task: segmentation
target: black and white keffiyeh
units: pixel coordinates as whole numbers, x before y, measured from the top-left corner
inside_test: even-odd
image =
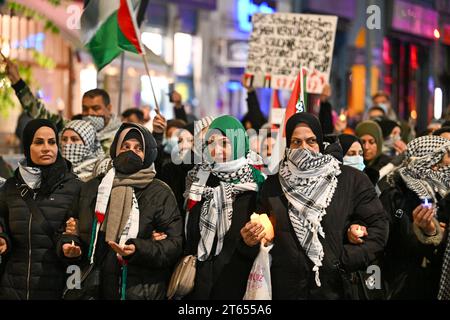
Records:
[[[417,194],[420,199],[433,199],[433,203],[437,203],[436,194],[444,197],[450,189],[450,166],[443,167],[438,165],[446,153],[450,151],[450,141],[444,138],[436,136],[424,136],[416,139],[409,143],[407,147],[406,158],[403,164],[397,171],[409,189]]]
[[[27,162],[26,159],[22,159],[18,164],[18,166],[19,172],[23,180],[28,187],[34,190],[39,188],[41,184],[41,171],[39,168],[27,166]]]
[[[438,299],[441,300],[450,300],[450,239],[448,239],[446,249],[444,255],[443,263],[442,267],[440,283],[438,295]]]
[[[248,164],[245,164],[236,171],[232,172],[221,171],[217,168],[213,168],[211,172],[221,180],[219,187],[212,188],[206,186],[203,192],[204,202],[201,209],[200,220],[200,233],[201,237],[198,247],[198,259],[202,261],[206,260],[211,254],[212,249],[215,237],[217,237],[217,243],[214,255],[215,257],[221,252],[225,235],[228,231],[231,225],[233,213],[233,203],[237,195],[246,191],[257,191],[258,188],[256,182],[254,182],[252,171]]]
[[[319,239],[319,235],[325,240],[325,234],[321,222],[332,199],[337,186],[337,178],[340,174],[339,161],[330,155],[316,154],[306,149],[287,149],[285,159],[282,163],[280,168],[279,177],[282,189],[289,203],[289,208],[288,208],[290,220],[300,244],[314,265],[315,279],[317,286],[321,286],[319,275],[319,269],[322,265],[322,261],[324,256],[324,251],[321,243]]]
[[[118,115],[112,115],[112,116],[109,120],[108,124],[101,130],[97,132],[97,139],[101,142],[105,140],[108,140],[113,139],[119,128],[122,124],[121,120],[116,116]]]
[[[61,149],[62,156],[68,160],[73,164],[73,171],[78,177],[84,181],[91,177],[96,161],[104,156],[103,150],[96,136],[96,132],[94,126],[89,121],[79,120],[75,120],[68,123],[64,128],[62,135],[68,129],[75,131],[81,138],[84,144],[65,144]]]
[[[417,195],[421,199],[432,199],[434,203],[437,203],[436,195],[443,197],[450,191],[450,166],[442,166],[440,163],[445,155],[450,152],[450,141],[444,138],[437,136],[424,136],[415,139],[407,145],[406,158],[403,164],[397,171],[407,187]],[[450,300],[450,240],[447,240],[447,246],[444,255],[438,297],[439,300]],[[388,181],[392,186],[394,183],[394,177],[395,171],[388,177]]]
[[[233,203],[237,195],[246,191],[257,191],[258,187],[253,175],[253,171],[248,161],[248,157],[224,163],[216,163],[212,165],[207,165],[199,166],[190,172],[193,182],[187,191],[186,195],[192,200],[199,201],[203,199],[205,200],[201,208],[200,219],[199,225],[201,238],[198,245],[197,252],[198,260],[205,261],[211,256],[213,247],[214,239],[217,238],[217,244],[213,256],[219,255],[223,247],[224,238],[231,225],[233,213]],[[220,179],[220,185],[214,188],[205,185],[211,173]]]

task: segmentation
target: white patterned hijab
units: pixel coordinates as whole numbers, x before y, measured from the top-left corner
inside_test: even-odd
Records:
[[[450,150],[450,141],[444,138],[437,136],[424,136],[413,140],[407,145],[406,158],[401,167],[397,170],[403,180],[409,189],[416,193],[420,199],[431,199],[436,203],[436,193],[443,197],[447,194],[450,189],[450,166],[443,166],[439,165],[443,158]]]
[[[321,224],[322,219],[326,214],[326,209],[329,205],[335,192],[337,185],[337,178],[340,174],[339,161],[330,155],[324,155],[305,149],[286,149],[286,156],[280,167],[279,178],[282,189],[289,203],[288,211],[291,223],[301,246],[314,265],[313,269],[315,276],[316,285],[320,287],[319,269],[322,265],[322,261],[324,256],[324,251],[318,236],[325,238],[325,234]]]
[[[61,148],[61,152],[64,158],[68,160],[76,167],[87,160],[103,157],[104,153],[102,148],[99,142],[96,137],[96,131],[93,125],[89,121],[79,120],[73,120],[68,123],[63,129],[62,134],[67,130],[72,130],[78,134],[82,140],[84,144],[66,144]]]

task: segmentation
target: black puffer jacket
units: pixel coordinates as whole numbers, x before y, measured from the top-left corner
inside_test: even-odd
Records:
[[[62,235],[65,228],[65,222],[71,217],[76,217],[78,200],[82,182],[72,173],[67,172],[61,180],[53,186],[50,196],[44,197],[38,192],[35,201],[55,233],[52,241],[42,227],[36,223],[36,219],[31,213],[26,203],[17,192],[17,185],[24,183],[17,170],[15,176],[7,180],[0,192],[0,223],[5,232],[1,236],[6,238],[8,245],[8,251],[5,257],[6,261],[5,269],[0,282],[0,299],[60,299],[65,284],[67,264],[72,261],[61,257],[61,245],[72,240],[78,242],[76,238]]]
[[[148,300],[165,299],[168,283],[174,266],[182,252],[182,221],[175,198],[169,187],[159,179],[155,179],[143,189],[135,189],[140,213],[139,220],[139,229],[137,239],[128,239],[127,244],[133,243],[136,247],[136,251],[128,260],[128,268],[126,298],[128,300],[144,299]],[[97,242],[96,257],[98,263],[102,259],[101,299],[114,300],[119,298],[119,282],[121,278],[121,269],[115,253],[105,242],[105,233],[100,230]],[[90,242],[98,187],[101,181],[101,176],[86,183],[82,190],[80,202],[80,214],[79,229],[83,247],[85,263]],[[166,240],[156,241],[152,240],[152,233],[153,231],[164,232],[167,236]]]
[[[262,202],[257,210],[261,213],[267,213],[275,217],[275,233],[274,246],[270,253],[272,257],[271,275],[273,299],[314,299],[338,299],[351,298],[346,296],[342,279],[339,269],[344,269],[347,273],[366,269],[368,265],[375,261],[382,252],[388,236],[388,222],[386,214],[376,195],[375,189],[365,174],[353,168],[346,166],[341,166],[342,173],[338,177],[338,183],[331,202],[321,223],[325,234],[325,239],[319,237],[322,243],[324,251],[323,265],[320,269],[321,288],[317,287],[315,281],[315,274],[312,270],[313,264],[302,248],[295,233],[288,214],[288,202],[281,188],[278,174],[268,178],[263,186],[261,193]],[[347,229],[353,222],[366,226],[369,234],[361,245],[350,244],[347,239]]]

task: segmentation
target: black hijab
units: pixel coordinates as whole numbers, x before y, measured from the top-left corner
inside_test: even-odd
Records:
[[[290,117],[286,125],[286,145],[289,149],[291,141],[291,138],[295,129],[298,125],[302,123],[307,124],[310,129],[312,130],[316,137],[321,153],[324,153],[323,136],[322,130],[319,119],[315,116],[309,113],[301,112],[303,113],[297,113]]]
[[[450,126],[446,126],[434,131],[433,134],[435,136],[440,136],[441,134],[450,132]]]
[[[349,149],[350,149],[354,142],[359,142],[361,145],[359,138],[353,135],[345,134],[341,134],[338,138],[343,151],[343,155],[345,156]]]
[[[392,131],[395,127],[400,127],[400,125],[396,122],[387,118],[382,118],[374,120],[379,124],[379,125],[382,130],[383,138],[386,139],[389,137]]]
[[[125,129],[130,128],[131,130],[126,134],[124,138],[121,142],[134,138],[141,142],[144,149],[144,158],[142,170],[148,168],[153,164],[156,159],[157,155],[157,145],[156,141],[153,136],[147,128],[138,124],[132,123],[123,123],[118,130],[116,134],[113,142],[110,149],[110,155],[113,160],[116,158],[116,150],[121,146],[117,146],[121,134]]]
[[[68,165],[59,152],[59,142],[57,130],[53,122],[45,119],[33,119],[25,126],[23,134],[23,141],[24,153],[26,160],[27,166],[41,169],[41,181],[40,194],[49,195],[54,187],[64,176],[68,171]],[[34,138],[35,134],[41,127],[47,127],[53,130],[55,134],[55,139],[58,149],[56,161],[52,164],[44,166],[35,164],[32,160],[30,148]]]

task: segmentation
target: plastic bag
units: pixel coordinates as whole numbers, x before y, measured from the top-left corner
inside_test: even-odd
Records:
[[[242,300],[271,300],[272,298],[271,276],[270,271],[271,261],[271,257],[269,253],[273,246],[273,244],[266,247],[261,242],[260,250],[254,262],[248,278],[246,292]]]

